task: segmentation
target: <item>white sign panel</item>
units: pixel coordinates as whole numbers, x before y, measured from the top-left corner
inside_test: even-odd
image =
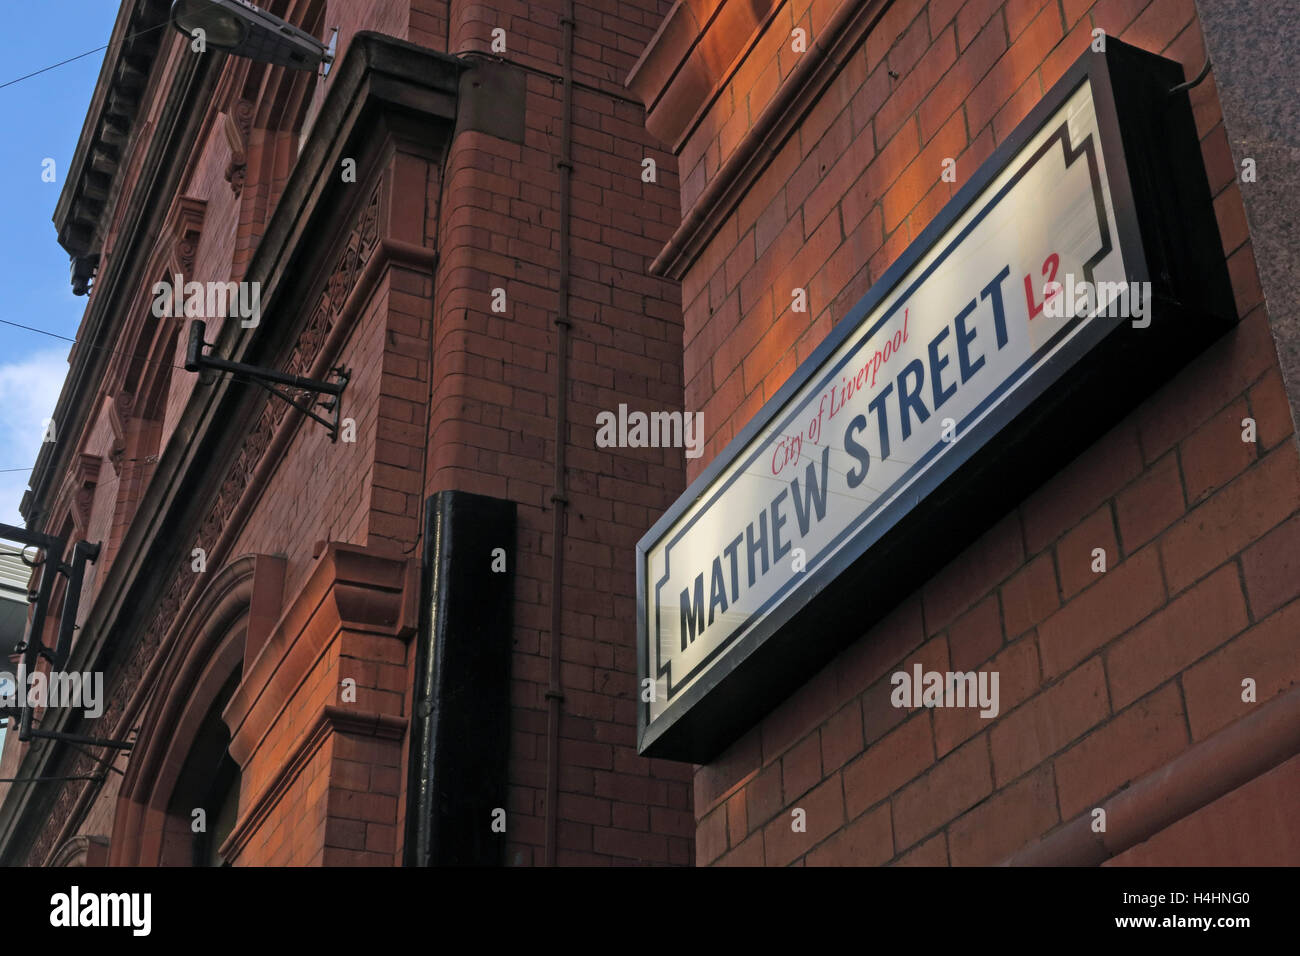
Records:
[[[654,682],[643,697],[650,727],[732,651],[744,635],[891,505],[921,498],[917,482],[959,448],[964,435],[998,410],[1020,383],[1046,364],[1087,327],[1096,302],[1084,294],[1098,288],[1103,308],[1127,288],[1090,85],[1084,82],[885,296],[709,486],[644,552],[645,672]],[[1128,309],[1139,317],[1144,304],[1133,298]]]

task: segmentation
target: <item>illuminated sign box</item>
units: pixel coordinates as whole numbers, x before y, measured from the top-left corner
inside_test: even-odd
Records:
[[[1180,65],[1108,38],[1106,53],[1086,52],[953,199],[638,545],[639,752],[700,763],[711,759],[1054,472],[1237,319],[1187,94],[1168,92],[1184,79]]]

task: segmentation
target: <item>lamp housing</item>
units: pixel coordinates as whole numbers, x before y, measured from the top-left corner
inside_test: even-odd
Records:
[[[192,39],[196,37],[196,31],[202,30],[205,47],[224,50],[232,55],[287,68],[314,71],[333,60],[332,53],[311,34],[276,17],[246,0],[176,0],[171,10],[171,22],[178,31]]]

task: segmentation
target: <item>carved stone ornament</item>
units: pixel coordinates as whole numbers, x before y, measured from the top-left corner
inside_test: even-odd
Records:
[[[225,171],[225,179],[230,184],[235,197],[241,196],[246,177],[248,140],[251,134],[251,127],[254,111],[254,104],[246,99],[238,99],[229,111],[223,114],[222,126],[231,151],[231,158]]]

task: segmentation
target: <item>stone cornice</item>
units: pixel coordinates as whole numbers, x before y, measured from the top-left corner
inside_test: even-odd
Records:
[[[318,659],[343,631],[404,638],[415,630],[418,613],[418,569],[415,561],[332,542],[254,660],[245,663],[246,671],[223,716],[231,730],[230,754],[244,767],[281,713],[290,703],[293,691],[307,678]]]
[[[149,141],[136,182],[138,186],[117,200],[128,204],[117,217],[122,226],[110,261],[101,270],[69,358],[70,368],[53,415],[61,436],[81,436],[96,404],[87,399],[104,381],[119,341],[118,317],[129,308],[144,280],[140,272],[155,249],[155,238],[162,232],[173,198],[177,193],[205,115],[217,71],[210,68],[211,57],[183,57],[166,89],[160,117]],[[63,440],[42,445],[32,472],[30,488],[20,508],[29,527],[40,529],[48,516],[50,487],[66,468],[75,443]]]
[[[710,241],[861,42],[894,0],[842,0],[800,59],[690,209],[685,210],[681,224],[651,266],[651,274],[680,279]],[[649,109],[658,110],[662,103],[693,117],[683,130],[694,124],[736,67],[738,60],[706,90],[704,83],[681,70],[707,71],[699,36],[688,48],[686,39],[678,37],[670,41],[689,56],[678,73],[652,83],[648,72],[653,64],[645,56],[629,80],[629,86],[640,83]],[[688,83],[692,92],[680,94],[681,102],[670,101],[673,83]],[[656,136],[677,137],[684,134],[666,126]],[[659,82],[665,83],[660,94],[654,95]],[[656,65],[661,74],[666,72],[664,62]],[[688,63],[700,61],[698,67],[688,68]],[[648,116],[646,128],[655,131]]]
[[[626,88],[646,106],[646,130],[676,151],[724,87],[764,28],[769,18],[783,4],[775,0],[678,0],[665,16],[664,21],[627,77]]]
[[[114,185],[132,133],[148,79],[167,33],[170,3],[166,0],[133,0],[120,9],[98,79],[94,95],[53,218],[61,245],[74,259],[99,252]]]

